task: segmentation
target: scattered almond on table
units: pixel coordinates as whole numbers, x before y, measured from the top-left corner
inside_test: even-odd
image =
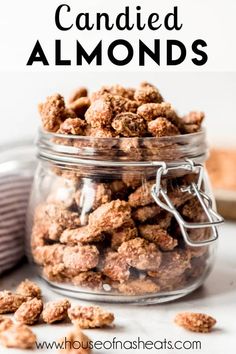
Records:
[[[97,306],[78,306],[71,307],[68,312],[69,317],[73,323],[81,328],[85,329],[92,328],[98,328],[107,326],[111,325],[114,320],[114,314],[106,311],[101,308]]]
[[[186,329],[194,332],[198,332],[207,333],[211,331],[213,326],[216,324],[216,320],[212,317],[206,314],[200,313],[189,312],[185,312],[183,313],[179,313],[175,318],[175,323],[180,326],[184,327]]]
[[[85,342],[89,343],[90,339],[81,332],[81,328],[97,328],[110,325],[114,320],[114,315],[97,306],[75,306],[70,309],[72,303],[67,299],[60,299],[43,304],[41,289],[37,284],[25,278],[18,286],[15,292],[5,290],[0,292],[0,314],[14,313],[14,318],[15,322],[10,318],[6,316],[0,315],[0,344],[6,347],[11,348],[28,349],[34,347],[37,337],[28,325],[35,325],[41,319],[46,323],[50,324],[64,321],[69,318],[75,325],[73,331],[69,333],[65,340],[70,341],[78,341],[83,344],[78,350],[68,347],[68,346],[61,350],[60,353],[87,354],[91,353],[89,346],[84,344]]]

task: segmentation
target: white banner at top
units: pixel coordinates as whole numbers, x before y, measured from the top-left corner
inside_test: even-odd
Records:
[[[105,0],[87,0],[83,2],[76,0],[20,0],[8,0],[1,3],[0,20],[0,71],[107,71],[182,71],[236,71],[236,46],[235,42],[236,26],[235,16],[236,10],[236,0],[228,0],[223,1],[215,0],[121,0],[117,1]]]

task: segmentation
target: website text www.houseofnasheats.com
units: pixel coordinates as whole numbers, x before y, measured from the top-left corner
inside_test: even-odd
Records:
[[[88,349],[92,349],[105,351],[112,350],[122,351],[139,350],[144,350],[148,351],[153,350],[157,351],[168,350],[170,351],[175,350],[184,350],[188,351],[190,350],[202,350],[202,345],[201,341],[197,340],[174,340],[168,340],[165,338],[161,340],[142,340],[140,336],[132,340],[122,340],[115,337],[111,340],[106,340],[102,341],[100,340],[84,342],[68,340],[66,337],[59,342],[55,341],[48,341],[36,342],[36,348],[39,349],[49,350],[54,349],[81,349],[79,348]]]

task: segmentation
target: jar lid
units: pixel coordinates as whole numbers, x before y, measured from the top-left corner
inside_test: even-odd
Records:
[[[36,163],[34,146],[32,140],[28,140],[24,141],[18,142],[17,141],[7,145],[0,146],[0,193],[1,197],[0,202],[0,274],[16,265],[21,260],[24,255],[24,243],[25,225],[26,211]]]

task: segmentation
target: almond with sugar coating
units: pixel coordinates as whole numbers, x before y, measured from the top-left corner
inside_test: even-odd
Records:
[[[75,276],[76,275],[80,272],[85,271],[87,271],[97,266],[99,259],[99,252],[96,246],[92,245],[84,245],[80,244],[82,245],[73,246],[71,247],[69,246],[65,248],[63,256],[63,262],[65,266],[65,267],[69,269],[72,274],[73,272]]]
[[[154,270],[158,269],[161,263],[162,254],[154,243],[151,243],[139,237],[137,237],[129,241],[125,242],[120,246],[118,250],[119,254],[123,256],[126,262],[131,266],[138,269],[143,270]]]
[[[68,299],[63,299],[62,300],[52,301],[45,304],[42,314],[43,321],[50,324],[56,322],[62,321],[66,319],[68,310],[69,309],[71,305]]]
[[[38,285],[34,282],[29,280],[30,279],[26,279],[20,283],[16,289],[16,293],[30,298],[30,297],[32,298],[36,297],[37,298],[41,298],[42,295],[41,290]]]
[[[213,326],[216,324],[216,320],[212,317],[206,314],[200,313],[189,312],[185,312],[183,313],[179,313],[175,318],[175,323],[180,326],[184,327],[186,329],[194,332],[198,332],[207,333],[211,331]]]
[[[43,304],[42,300],[35,298],[32,299],[27,301],[22,304],[17,310],[14,315],[14,318],[19,322],[23,324],[26,324],[31,325],[37,322],[43,309]]]
[[[36,340],[36,336],[28,326],[21,324],[14,324],[11,326],[6,330],[1,333],[0,334],[0,341],[2,345],[8,348],[27,349],[33,348],[35,345]]]
[[[86,126],[86,122],[83,120],[79,118],[67,118],[65,121],[60,124],[60,129],[56,132],[62,134],[81,135],[84,135],[84,131]]]
[[[145,135],[147,131],[147,127],[145,119],[139,115],[134,113],[126,112],[127,113],[122,113],[117,115],[113,120],[111,125],[116,132],[122,136],[127,137],[136,137]]]
[[[100,272],[96,271],[89,271],[85,272],[82,272],[73,278],[72,277],[72,282],[74,285],[83,287],[94,290],[101,290],[102,288],[103,282],[102,275]]]
[[[78,88],[74,90],[71,94],[68,99],[68,104],[70,104],[75,101],[79,98],[83,97],[87,97],[88,96],[88,92],[86,87],[78,87]]]
[[[140,87],[137,89],[136,90],[134,94],[134,98],[139,104],[150,103],[160,103],[164,100],[163,99],[160,93],[156,87],[152,85],[145,82],[146,83],[141,83]]]
[[[105,259],[103,263],[102,271],[106,276],[115,281],[123,282],[127,280],[129,278],[130,274],[129,269],[130,267],[126,262],[123,256],[117,252],[109,252],[105,255]]]
[[[68,315],[73,324],[78,325],[79,327],[84,329],[89,328],[98,328],[107,326],[111,325],[114,320],[114,314],[106,311],[101,308],[97,306],[78,306],[80,305],[72,307],[68,310]]]
[[[13,323],[12,319],[8,318],[10,317],[2,316],[0,314],[0,333],[6,330],[13,325]]]
[[[170,136],[179,135],[180,133],[178,128],[167,119],[163,117],[159,117],[155,119],[148,123],[148,130],[153,136],[157,137]]]
[[[46,102],[44,103],[39,104],[38,108],[41,116],[43,127],[46,131],[52,132],[56,132],[59,128],[60,125],[64,119],[65,105],[64,99],[60,94],[56,94],[51,96],[47,97]]]
[[[76,245],[80,243],[87,244],[85,243],[97,242],[103,240],[103,235],[99,232],[98,234],[97,232],[93,230],[93,228],[88,225],[79,228],[73,229],[66,229],[62,234],[60,238],[60,242],[69,245]]]
[[[0,292],[0,314],[8,313],[12,313],[16,311],[23,302],[27,301],[27,297],[22,295],[13,293],[5,290]]]
[[[90,344],[91,340],[77,327],[74,327],[73,331],[69,333],[59,341],[63,347],[63,349],[59,350],[59,353],[64,354],[89,354],[91,353]],[[73,343],[75,343],[74,347],[73,348]]]
[[[112,109],[111,103],[109,97],[110,96],[102,96],[93,102],[86,112],[85,114],[85,118],[88,124],[90,124],[92,128],[100,128],[105,126],[109,126],[111,123],[113,114]]]
[[[131,207],[134,207],[145,206],[149,204],[153,203],[154,200],[151,194],[151,189],[154,184],[155,184],[155,180],[150,180],[152,181],[145,182],[132,193],[129,196],[128,201]]]
[[[89,98],[87,97],[79,97],[74,101],[72,102],[68,105],[69,109],[70,109],[76,113],[77,117],[79,117],[83,118],[85,114],[91,103]]]
[[[122,201],[118,199],[112,201],[108,203],[103,204],[93,212],[89,216],[89,225],[94,228],[94,230],[106,232],[110,232],[122,226],[126,222],[130,220],[131,216],[131,209],[129,205],[126,201]]]
[[[141,105],[136,112],[140,115],[148,122],[152,121],[158,117],[164,117],[173,122],[177,120],[177,116],[171,104],[166,102],[161,102],[163,103],[149,103]]]
[[[177,245],[177,240],[173,238],[168,234],[166,230],[162,229],[159,225],[147,224],[143,225],[139,225],[139,232],[141,237],[156,244],[162,251],[170,251],[174,249]]]
[[[155,283],[149,279],[134,279],[136,280],[131,280],[129,281],[118,285],[118,290],[122,293],[128,295],[140,295],[153,293],[157,293],[160,289],[160,287]]]

